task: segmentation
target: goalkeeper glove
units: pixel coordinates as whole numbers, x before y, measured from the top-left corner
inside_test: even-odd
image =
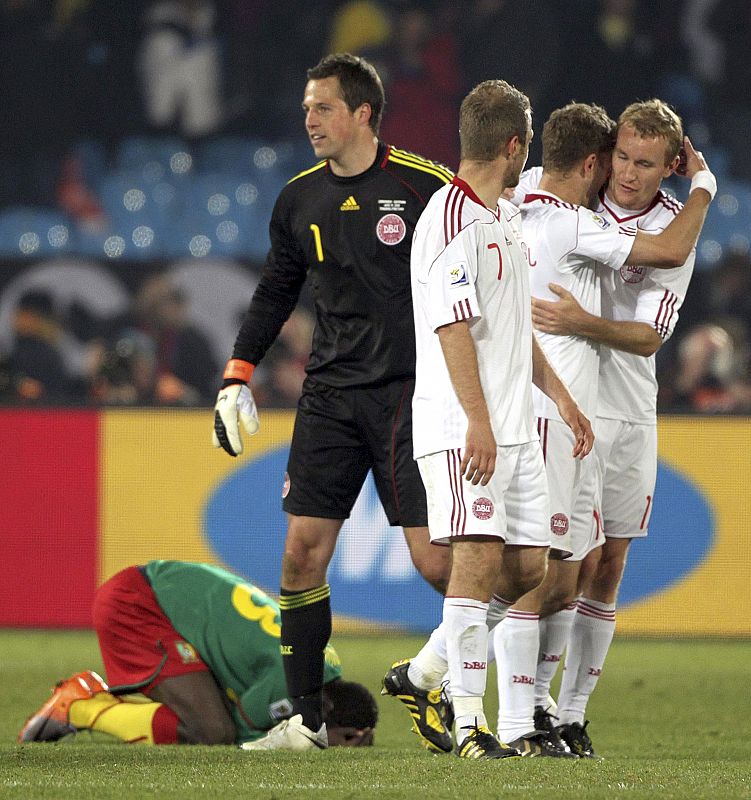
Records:
[[[243,452],[239,423],[241,421],[247,433],[253,436],[258,430],[260,425],[256,405],[249,387],[244,383],[233,383],[219,390],[214,410],[214,429],[212,435],[213,447],[221,447],[230,455],[234,457]],[[233,359],[229,363],[225,372],[225,380],[240,377],[249,379],[253,369],[253,365]]]

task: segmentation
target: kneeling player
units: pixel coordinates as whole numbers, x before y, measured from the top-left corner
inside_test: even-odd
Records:
[[[99,588],[94,601],[93,616],[109,686],[95,672],[83,671],[58,684],[51,697],[24,725],[18,741],[53,741],[82,729],[105,733],[129,743],[158,744],[242,744],[247,748],[267,731],[291,715],[281,658],[279,610],[276,602],[258,588],[219,568],[204,564],[173,561],[152,561],[143,566],[125,568]],[[376,701],[363,685],[342,680],[339,658],[330,644],[325,650],[324,727],[312,738],[305,736],[297,716],[286,722],[301,750],[323,748],[330,745],[361,746],[372,744],[377,715]]]

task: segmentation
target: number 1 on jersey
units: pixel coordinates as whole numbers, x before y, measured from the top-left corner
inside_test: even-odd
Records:
[[[319,226],[313,223],[309,225],[311,232],[312,230],[316,251],[317,259],[320,263],[324,261],[324,256]]]

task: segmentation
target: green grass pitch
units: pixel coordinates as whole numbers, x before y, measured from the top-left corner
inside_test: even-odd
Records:
[[[23,721],[48,695],[49,687],[58,679],[84,668],[102,669],[95,638],[91,632],[0,630],[0,798],[100,800],[220,798],[280,798],[436,800],[470,798],[590,800],[596,798],[656,798],[666,800],[751,798],[751,642],[616,640],[589,710],[590,733],[605,762],[560,762],[542,759],[466,763],[453,756],[434,756],[421,749],[410,729],[407,711],[393,698],[380,698],[381,716],[374,748],[354,750],[337,749],[301,755],[286,753],[246,753],[231,747],[178,747],[144,748],[97,742],[81,737],[75,743],[19,745],[14,740]],[[417,637],[386,637],[340,637],[336,642],[348,677],[365,683],[375,692],[391,661],[414,654],[423,640]],[[494,676],[490,676],[487,706],[491,721],[496,713]]]

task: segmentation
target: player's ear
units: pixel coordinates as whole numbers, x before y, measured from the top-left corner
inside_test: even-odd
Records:
[[[373,114],[371,105],[367,102],[360,105],[356,111],[357,119],[360,124],[369,125]]]
[[[662,177],[664,179],[670,177],[677,169],[681,161],[680,155],[677,155],[670,163],[665,166]]]
[[[582,174],[585,176],[589,176],[593,173],[597,166],[598,162],[598,153],[589,153],[584,159],[582,163]]]

